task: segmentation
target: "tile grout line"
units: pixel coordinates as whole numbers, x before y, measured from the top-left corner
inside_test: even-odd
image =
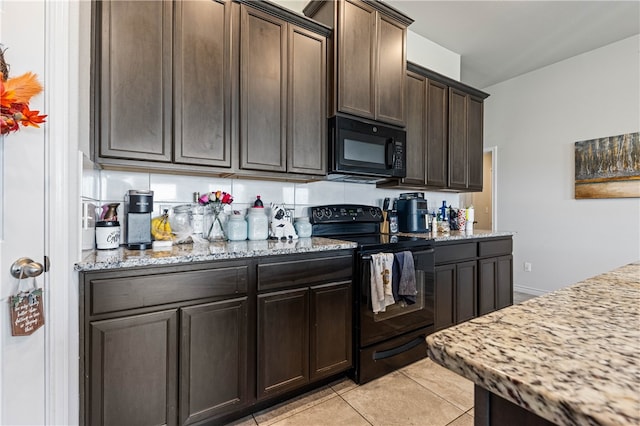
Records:
[[[343,395],[358,387],[359,387],[359,384],[356,388],[350,389],[345,392],[342,394],[338,394],[339,397],[361,417],[370,425],[373,426],[375,425],[362,413],[355,407],[346,400],[344,399],[342,395]]]
[[[397,371],[399,372],[412,381],[424,389],[428,392],[434,395],[443,401],[449,404],[455,408],[462,411],[462,414],[466,413],[469,409],[460,408],[458,405],[451,401],[450,401],[444,397],[428,388],[410,376],[400,369],[400,370]],[[475,408],[472,405],[471,409]]]

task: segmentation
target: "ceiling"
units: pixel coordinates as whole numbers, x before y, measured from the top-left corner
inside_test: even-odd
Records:
[[[477,88],[481,89],[557,62],[629,37],[640,33],[640,1],[448,1],[389,0],[385,2],[416,20],[408,29],[450,50],[461,55],[461,81]]]

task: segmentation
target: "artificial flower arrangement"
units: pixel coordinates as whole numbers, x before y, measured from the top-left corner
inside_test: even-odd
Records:
[[[39,124],[44,123],[47,115],[40,115],[39,110],[29,110],[29,102],[32,97],[40,93],[43,89],[35,74],[28,72],[20,76],[12,78],[8,78],[8,67],[4,60],[3,51],[0,49],[0,134],[3,135],[19,130],[19,126],[39,128]]]
[[[198,203],[203,206],[209,206],[213,215],[213,219],[211,220],[211,224],[205,236],[208,239],[216,239],[216,235],[221,235],[222,238],[226,239],[226,235],[219,216],[226,204],[230,205],[233,201],[233,196],[225,191],[218,191],[207,193],[199,197]],[[219,225],[219,233],[212,233],[215,225]]]

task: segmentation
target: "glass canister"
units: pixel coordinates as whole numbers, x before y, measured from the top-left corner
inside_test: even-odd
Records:
[[[294,223],[294,227],[297,233],[298,237],[302,238],[306,238],[311,237],[312,233],[312,226],[309,221],[309,217],[297,217]]]
[[[266,240],[268,237],[268,219],[265,213],[264,208],[259,208],[254,207],[248,209],[249,213],[247,216],[248,240]]]
[[[193,231],[191,223],[191,205],[186,204],[184,205],[180,205],[173,208],[173,214],[169,218],[172,231],[176,236],[177,242],[183,242],[191,235]]]
[[[227,222],[227,236],[228,240],[233,241],[239,241],[246,240],[248,235],[247,222],[243,215],[233,213],[229,218]]]

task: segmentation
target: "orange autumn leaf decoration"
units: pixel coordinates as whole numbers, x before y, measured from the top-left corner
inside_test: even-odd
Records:
[[[39,128],[39,124],[44,123],[47,115],[40,115],[39,110],[29,110],[29,102],[32,97],[42,92],[43,86],[39,83],[35,74],[28,72],[18,77],[6,79],[4,75],[0,72],[0,134],[4,135],[14,131],[20,130],[18,126]]]

